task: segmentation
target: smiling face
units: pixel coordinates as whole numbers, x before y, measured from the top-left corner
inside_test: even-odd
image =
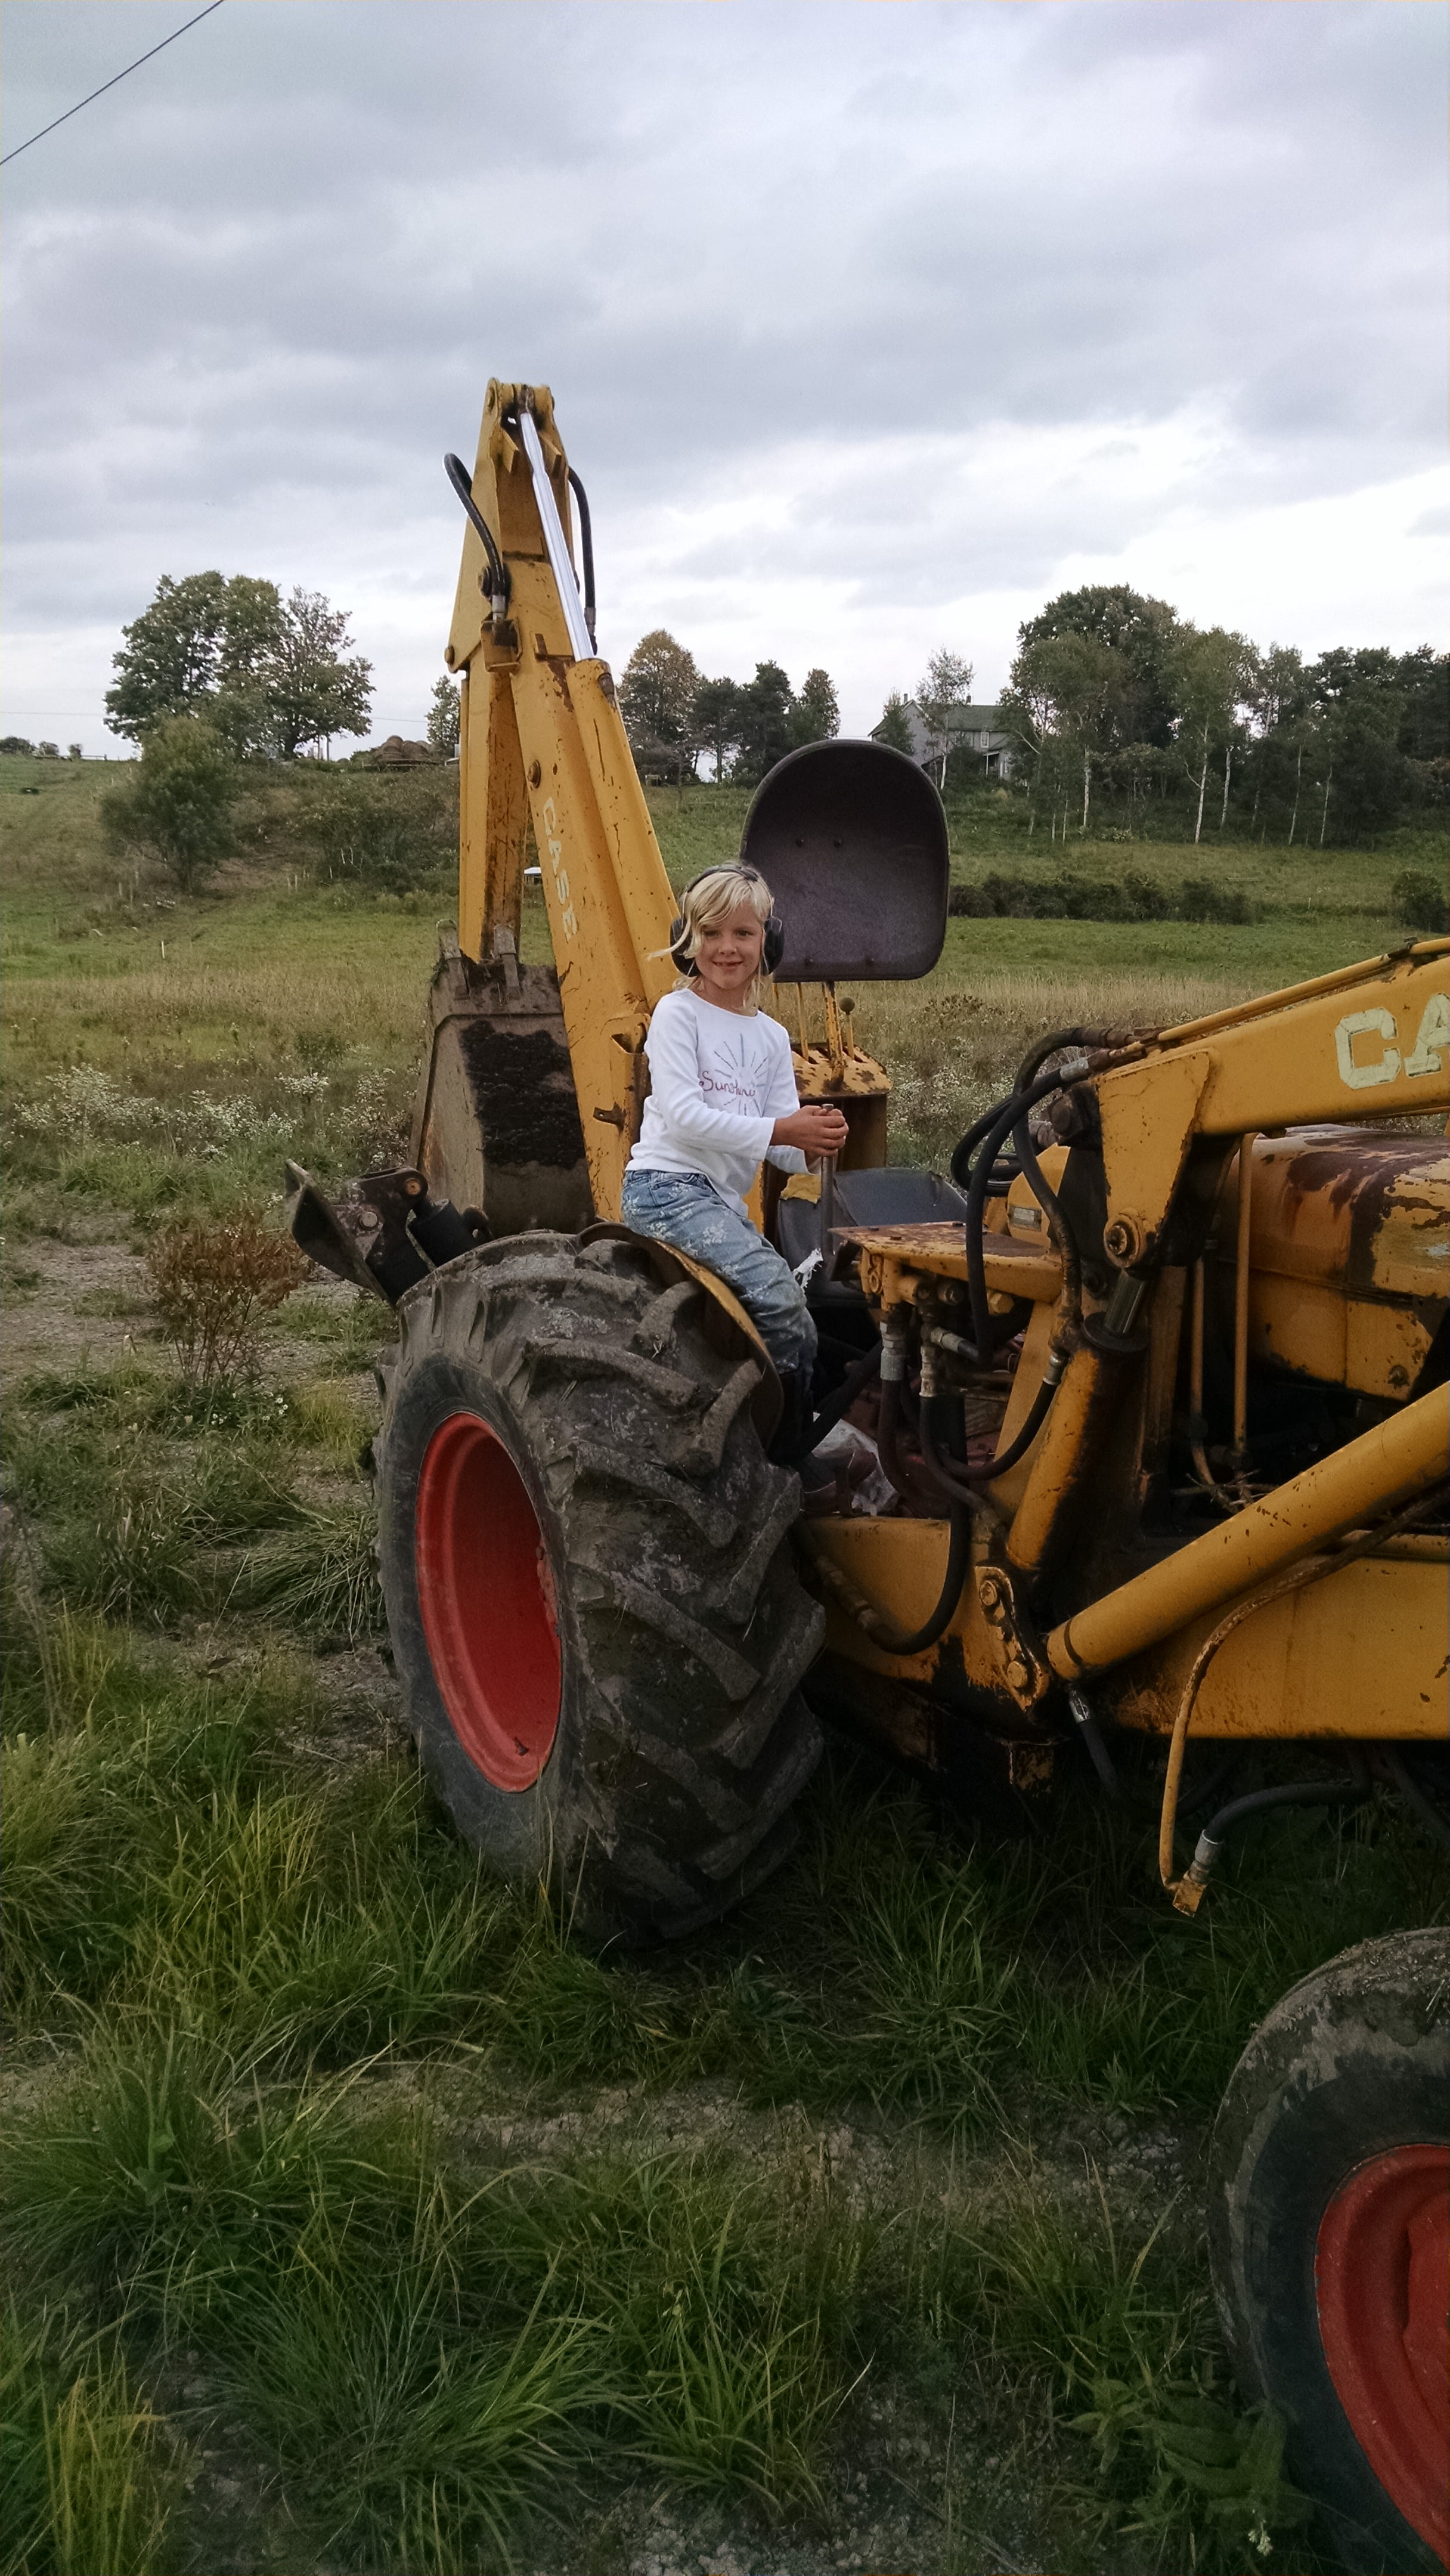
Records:
[[[761,967],[765,926],[748,904],[741,904],[724,919],[701,933],[693,964],[703,996],[720,1007],[741,1011],[746,1007],[746,996]]]

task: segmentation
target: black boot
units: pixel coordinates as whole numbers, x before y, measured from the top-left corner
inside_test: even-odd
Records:
[[[812,1371],[808,1366],[779,1371],[783,1401],[780,1419],[769,1446],[768,1455],[773,1463],[795,1467],[802,1463],[798,1454],[808,1434],[813,1417],[812,1396]]]

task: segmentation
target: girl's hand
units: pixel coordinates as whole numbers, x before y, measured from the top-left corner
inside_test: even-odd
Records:
[[[848,1133],[847,1123],[840,1110],[825,1104],[811,1104],[775,1121],[771,1131],[771,1143],[799,1148],[810,1158],[838,1152],[845,1144]]]

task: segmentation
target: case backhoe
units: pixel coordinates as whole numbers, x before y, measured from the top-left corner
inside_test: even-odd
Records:
[[[940,799],[913,762],[872,742],[830,741],[790,755],[757,791],[743,849],[770,881],[787,935],[773,1003],[792,1035],[800,1097],[838,1103],[850,1134],[833,1170],[771,1190],[756,1217],[809,1280],[823,1351],[813,1436],[879,1378],[879,1452],[899,1509],[800,1515],[799,1453],[780,1453],[780,1388],[746,1314],[711,1275],[618,1223],[621,1180],[645,1094],[649,1013],[671,983],[672,893],[594,627],[588,513],[544,388],[492,383],[473,470],[448,460],[468,522],[446,659],[462,691],[459,920],[439,959],[409,1167],[359,1181],[333,1206],[294,1170],[294,1230],[307,1252],[397,1305],[400,1337],[377,1454],[382,1573],[394,1650],[424,1762],[460,1829],[502,1873],[560,1883],[586,1932],[637,1939],[685,1933],[728,1908],[781,1860],[827,1718],[848,1725],[987,1811],[1045,1793],[1056,1769],[1111,1798],[1126,1737],[1161,1739],[1164,1900],[1193,1912],[1224,1841],[1266,1804],[1355,1802],[1387,1782],[1433,1827],[1445,1734],[1447,1175],[1447,941],[1435,938],[1170,1029],[1045,1031],[1006,1097],[963,1136],[947,1176],[889,1163],[889,1074],[857,1045],[845,985],[928,973],[944,939],[949,855]],[[1333,2512],[1349,2564],[1433,2568],[1445,2558],[1446,2077],[1443,1938],[1429,1931],[1364,1945],[1286,1996],[1245,2052],[1216,2126],[1210,2222],[1217,2292],[1243,2388],[1286,2416],[1298,2473]],[[1279,1782],[1227,1801],[1188,1845],[1177,1827],[1185,1752],[1206,1742],[1286,1754]],[[532,841],[555,964],[520,960],[521,892]]]

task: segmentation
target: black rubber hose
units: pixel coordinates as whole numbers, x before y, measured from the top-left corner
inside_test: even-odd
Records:
[[[975,1493],[1017,1464],[1030,1448],[1045,1419],[1055,1393],[1055,1384],[1042,1380],[1022,1424],[1009,1447],[979,1470],[969,1470],[937,1452],[924,1409],[921,1416],[920,1437],[923,1457],[931,1473],[949,1489]]]
[[[935,1607],[925,1623],[914,1633],[893,1636],[888,1651],[900,1655],[918,1654],[938,1641],[955,1615],[965,1584],[968,1567],[972,1524],[971,1513],[963,1503],[953,1501],[949,1508],[949,1548],[942,1589]]]
[[[445,471],[484,547],[489,566],[492,596],[508,598],[510,586],[508,573],[496,540],[473,499],[472,479],[460,458],[451,452],[444,456]]]
[[[1054,1033],[1034,1046],[1019,1069],[1008,1098],[1016,1099],[1034,1077],[1038,1067],[1049,1055],[1090,1043],[1095,1033],[1073,1029]],[[964,1190],[969,1187],[971,1157],[976,1146],[996,1122],[1006,1102],[1000,1102],[987,1110],[959,1141],[950,1157],[949,1170],[955,1185]]]
[[[1064,1298],[1067,1316],[1075,1325],[1082,1317],[1082,1268],[1079,1247],[1059,1199],[1043,1174],[1026,1119],[1013,1130],[1013,1143],[1019,1157],[1022,1173],[1043,1211],[1052,1240],[1062,1266]]]
[[[1380,1746],[1379,1756],[1395,1787],[1421,1825],[1444,1848],[1450,1851],[1450,1823],[1438,1810],[1416,1780],[1402,1757],[1393,1746]]]
[[[1220,1809],[1202,1829],[1200,1840],[1219,1847],[1232,1827],[1253,1814],[1277,1808],[1358,1802],[1366,1795],[1366,1783],[1362,1770],[1357,1776],[1320,1783],[1287,1784],[1251,1793]]]
[[[949,1165],[950,1175],[957,1187],[965,1191],[969,1187],[971,1156],[976,1146],[981,1142],[998,1118],[1002,1104],[998,1102],[989,1108],[961,1138],[952,1153]]]
[[[597,644],[595,578],[591,516],[583,482],[572,466],[568,468],[568,480],[577,502],[579,513],[581,550],[584,577],[583,594],[584,616],[592,644]]]
[[[1024,1093],[1016,1094],[998,1110],[984,1132],[971,1176],[965,1225],[965,1244],[974,1341],[978,1355],[992,1354],[996,1341],[988,1302],[982,1234],[989,1177],[998,1146],[1034,1105],[1069,1080],[1077,1078],[1060,1070],[1039,1078]]]
[[[827,1434],[843,1417],[850,1406],[880,1372],[882,1353],[879,1345],[848,1370],[842,1382],[824,1402],[799,1441],[781,1463],[794,1466],[813,1453]]]
[[[1036,1042],[1019,1066],[1013,1085],[1014,1093],[1022,1091],[1036,1076],[1042,1065],[1054,1054],[1071,1050],[1080,1051],[1102,1042],[1102,1033],[1077,1027],[1054,1033]]]
[[[1116,1803],[1121,1802],[1123,1794],[1121,1782],[1095,1712],[1083,1692],[1071,1687],[1066,1695],[1077,1732],[1105,1794]]]

